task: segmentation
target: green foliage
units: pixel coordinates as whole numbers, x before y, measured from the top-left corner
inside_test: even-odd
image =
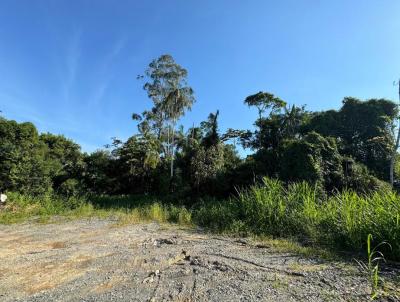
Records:
[[[363,102],[357,99],[348,97],[344,99],[342,108],[338,111],[331,111],[316,113],[308,125],[304,127],[303,131],[315,131],[324,136],[331,136],[340,139],[343,154],[351,157],[367,166],[376,176],[384,180],[388,179],[389,162],[394,143],[392,131],[393,122],[398,113],[396,105],[392,102],[384,99],[373,99]]]
[[[373,248],[371,248],[371,245],[373,238],[372,234],[368,234],[367,241],[367,262],[360,261],[356,260],[362,270],[365,272],[370,283],[371,291],[371,299],[373,300],[377,298],[380,294],[379,289],[379,284],[382,280],[379,275],[379,261],[386,261],[383,254],[379,250],[380,247],[386,245],[390,247],[390,244],[386,243],[387,242],[382,242]]]
[[[164,158],[170,162],[170,176],[173,177],[174,171],[174,164],[176,143],[175,138],[176,124],[180,117],[183,116],[186,110],[190,110],[195,100],[193,94],[193,90],[187,83],[187,70],[178,65],[170,55],[163,55],[149,63],[149,67],[146,71],[147,81],[144,86],[149,98],[153,101],[153,106],[151,110],[143,112],[141,117],[136,114],[132,116],[134,120],[142,120],[139,126],[139,131],[145,135],[151,132],[161,143]]]
[[[286,141],[282,147],[282,151],[280,177],[286,181],[307,181],[321,185],[329,191],[336,187],[341,186],[343,179],[342,158],[338,150],[337,145],[335,140],[331,138],[326,138],[312,131],[301,139]]]
[[[261,92],[246,98],[245,103],[258,108],[259,116],[255,123],[256,128],[254,132],[229,129],[225,137],[231,138],[238,137],[241,141],[244,147],[249,147],[257,151],[248,157],[246,165],[238,171],[237,179],[242,180],[237,186],[247,185],[249,176],[253,174],[253,179],[257,181],[264,176],[277,177],[287,182],[304,180],[319,185],[321,189],[329,192],[350,188],[359,192],[366,192],[387,187],[384,182],[388,179],[389,171],[389,164],[394,142],[392,132],[394,119],[397,115],[397,109],[395,103],[382,99],[374,99],[363,102],[353,98],[345,98],[342,107],[339,111],[330,110],[325,112],[313,113],[307,112],[304,107],[286,106],[284,102],[279,102],[279,106],[274,106],[273,95]],[[262,115],[269,108],[269,115]]]
[[[118,158],[120,162],[122,167],[124,167],[124,172],[127,178],[139,177],[144,178],[149,174],[151,170],[155,169],[158,165],[160,161],[159,148],[160,150],[159,141],[155,138],[149,134],[145,136],[138,135],[130,137],[122,146],[114,151],[114,155]]]
[[[210,147],[218,145],[220,141],[220,136],[218,132],[218,120],[219,112],[218,109],[214,115],[214,113],[210,113],[208,117],[207,121],[205,121],[201,122],[201,128],[204,134],[204,136],[202,139],[202,145],[207,148]]]
[[[251,107],[252,106],[256,107],[258,109],[259,117],[261,120],[262,114],[268,109],[272,110],[271,111],[271,112],[275,112],[279,110],[285,106],[286,104],[287,103],[270,93],[261,91],[253,95],[247,97],[244,101],[244,103]]]
[[[195,188],[199,188],[201,184],[203,184],[208,181],[212,181],[216,179],[217,174],[222,168],[224,163],[223,152],[223,148],[220,144],[207,148],[200,146],[196,151],[194,155],[191,159],[190,167],[191,175]]]
[[[93,207],[91,204],[87,203],[85,199],[72,196],[68,198],[51,193],[47,193],[39,195],[24,194],[12,192],[8,192],[8,198],[6,206],[0,212],[0,223],[14,223],[26,220],[32,218],[37,218],[41,221],[45,221],[55,215],[64,215],[81,216],[83,212],[87,214],[92,213]]]
[[[63,185],[64,182],[72,178],[76,178],[80,177],[85,167],[84,166],[83,156],[80,150],[80,146],[77,144],[61,135],[55,135],[48,133],[40,134],[40,139],[47,147],[47,151],[45,157],[45,159],[49,166],[50,170],[50,175],[52,179],[53,187],[57,191],[59,187]],[[67,184],[63,187],[71,187],[71,182]]]
[[[338,189],[345,188],[351,189],[354,191],[363,193],[379,191],[391,190],[390,186],[387,182],[383,181],[372,175],[366,166],[358,162],[351,158],[345,157],[342,159],[342,163],[344,175],[344,183],[342,187],[338,186],[337,185]]]
[[[219,111],[210,114],[207,120],[200,123],[200,127],[193,127],[185,134],[182,128],[176,132],[167,127],[155,128],[156,119],[143,118],[142,122],[149,122],[149,129],[131,137],[125,142],[114,139],[112,152],[102,150],[89,154],[82,154],[78,145],[62,136],[49,134],[38,134],[36,128],[30,123],[19,124],[2,118],[0,122],[0,135],[3,142],[0,147],[0,185],[2,189],[32,194],[41,194],[54,191],[66,196],[75,196],[88,193],[105,194],[122,194],[143,193],[174,194],[181,197],[189,196],[193,199],[206,195],[224,197],[236,192],[234,188],[242,188],[261,180],[263,176],[276,177],[288,183],[302,180],[318,185],[321,195],[348,188],[358,192],[368,192],[388,188],[383,176],[388,167],[387,160],[392,142],[389,129],[395,112],[391,103],[384,100],[372,100],[365,102],[347,98],[341,110],[314,114],[305,111],[303,107],[288,106],[266,93],[249,97],[246,103],[272,109],[267,116],[261,116],[255,123],[257,128],[255,132],[229,130],[226,134],[220,135],[218,128]],[[236,137],[257,150],[244,161],[240,159],[234,147],[226,142]],[[167,138],[175,142],[174,157],[177,162],[173,179],[169,178],[171,158],[165,148],[165,134],[171,135],[175,136]],[[373,114],[372,123],[359,122],[369,129],[363,132],[345,116],[357,110],[358,121]],[[375,149],[373,158],[368,156],[362,159],[360,154],[370,154]],[[347,143],[352,139],[360,142],[355,146]],[[152,115],[158,111],[153,108]],[[137,120],[143,117],[135,116]]]
[[[82,176],[82,182],[85,189],[87,193],[100,194],[113,194],[119,191],[121,186],[117,180],[118,175],[120,170],[118,166],[117,161],[110,152],[102,150],[98,150],[88,155],[84,155],[85,170]]]
[[[40,194],[51,191],[50,169],[49,164],[45,159],[47,149],[44,143],[40,141],[38,133],[33,124],[29,123],[23,123],[19,124],[14,121],[9,121],[0,117],[0,188],[3,190],[10,190],[28,193]]]
[[[61,183],[61,184],[58,189],[58,193],[62,196],[68,197],[77,196],[82,192],[80,185],[80,182],[76,179],[70,178]]]
[[[244,147],[250,147],[257,150],[271,150],[276,153],[282,141],[286,139],[293,139],[298,137],[303,126],[309,119],[309,114],[304,107],[291,106],[287,106],[285,102],[272,96],[272,101],[270,96],[265,101],[266,102],[261,109],[258,104],[259,117],[255,122],[256,130],[252,133],[251,131],[243,132],[239,131],[237,134],[239,135]],[[246,98],[245,103],[248,104],[256,104],[260,102],[258,94]],[[264,111],[268,108],[272,109],[267,116],[263,116]],[[231,130],[230,133],[235,132]]]
[[[238,197],[227,201],[212,201],[204,204],[194,209],[193,218],[196,223],[206,226],[218,231],[230,231],[280,237],[295,237],[310,244],[316,244],[334,249],[346,249],[354,251],[359,251],[363,249],[367,235],[372,233],[377,241],[386,241],[392,245],[392,249],[381,249],[387,256],[393,259],[400,259],[400,225],[398,221],[400,213],[400,197],[395,193],[390,191],[378,192],[368,195],[361,195],[351,191],[338,192],[332,196],[322,198],[318,193],[318,188],[305,182],[294,183],[286,187],[279,181],[265,178],[262,185],[256,185],[240,193]]]

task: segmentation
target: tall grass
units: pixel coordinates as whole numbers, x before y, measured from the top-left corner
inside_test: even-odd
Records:
[[[85,199],[76,197],[65,198],[52,194],[46,194],[39,196],[26,195],[18,193],[8,192],[8,201],[5,207],[0,210],[0,223],[14,223],[22,221],[32,217],[38,217],[42,222],[55,215],[87,216],[94,211],[93,206],[89,203],[87,203]]]
[[[8,193],[8,202],[5,208],[0,209],[0,223],[7,224],[21,222],[25,220],[34,218],[44,223],[54,216],[70,218],[99,217],[105,217],[117,219],[121,223],[137,223],[147,221],[155,221],[165,223],[178,223],[182,225],[191,225],[192,221],[191,212],[184,207],[170,204],[164,204],[152,197],[148,196],[101,196],[93,198],[76,197],[64,198],[53,194],[49,194],[38,196],[33,196],[16,193]]]
[[[317,188],[305,183],[295,183],[285,187],[279,180],[265,178],[263,184],[254,186],[240,192],[237,197],[219,201],[214,199],[203,200],[190,208],[164,203],[160,200],[150,196],[133,197],[133,196],[98,197],[88,200],[77,198],[65,199],[52,195],[38,197],[26,196],[18,194],[9,194],[10,202],[6,209],[0,210],[0,223],[10,223],[20,221],[33,216],[37,216],[43,219],[56,215],[62,215],[70,217],[105,216],[116,216],[121,223],[134,223],[145,221],[171,222],[186,225],[196,224],[220,232],[229,232],[239,234],[248,234],[278,238],[296,238],[301,242],[316,246],[356,252],[364,250],[366,237],[371,233],[376,242],[386,241],[391,244],[392,250],[382,250],[388,259],[400,260],[400,197],[394,192],[377,192],[367,195],[361,195],[351,191],[338,192],[330,197],[321,197]]]
[[[265,178],[264,183],[241,192],[238,197],[227,201],[211,202],[202,205],[194,210],[193,217],[196,223],[213,228],[218,231],[227,231],[279,237],[295,237],[304,242],[339,249],[358,251],[363,250],[368,234],[372,234],[377,242],[385,241],[391,244],[393,249],[384,251],[389,258],[400,260],[400,226],[399,222],[400,210],[400,198],[395,192],[378,192],[368,195],[359,195],[351,191],[338,192],[330,197],[319,198],[317,188],[305,183],[296,183],[286,187],[279,181]]]

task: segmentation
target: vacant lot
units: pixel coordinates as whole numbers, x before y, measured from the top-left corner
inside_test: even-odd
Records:
[[[234,238],[218,237],[200,232],[152,223],[135,225],[118,226],[112,220],[91,220],[62,222],[50,224],[27,223],[18,225],[0,226],[0,301],[260,301],[366,301],[369,297],[368,282],[364,274],[360,273],[354,263],[334,262],[325,262],[315,259],[308,259],[290,252],[286,252],[272,242],[257,243],[253,241]],[[396,273],[393,269],[386,274],[388,291],[393,293],[383,300],[397,301],[394,282]]]

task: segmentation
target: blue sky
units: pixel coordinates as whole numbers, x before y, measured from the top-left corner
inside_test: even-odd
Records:
[[[344,96],[364,98],[382,97],[397,100],[396,90],[391,83],[400,76],[400,1],[396,0],[339,0],[331,1],[303,0],[261,1],[211,0],[207,1],[171,0],[148,1],[40,0],[1,0],[0,5],[0,109],[5,117],[19,121],[32,121],[41,131],[63,134],[81,144],[84,151],[93,151],[110,142],[110,138],[114,136],[124,139],[135,133],[136,127],[130,118],[132,112],[141,112],[152,105],[135,76],[142,74],[149,62],[161,54],[168,53],[189,71],[189,83],[195,90],[197,102],[181,121],[186,128],[205,119],[209,113],[219,108],[221,129],[231,128],[250,129],[257,113],[244,106],[243,101],[246,96],[262,90],[274,93],[291,104],[305,105],[311,110],[338,109]]]

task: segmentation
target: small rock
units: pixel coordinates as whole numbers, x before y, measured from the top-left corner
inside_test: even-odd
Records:
[[[240,244],[241,245],[247,245],[248,244],[247,240],[243,239],[239,239],[233,242]]]
[[[162,239],[155,239],[153,243],[153,245],[158,247],[163,244],[167,244],[170,245],[175,244],[178,242],[174,239],[160,238]]]
[[[200,258],[199,260],[196,256],[195,258],[191,258],[190,265],[200,265],[201,263]]]
[[[157,271],[152,272],[148,275],[149,276],[145,278],[142,283],[150,283],[154,282],[154,277],[158,277],[160,275],[160,271],[159,270],[155,270]]]
[[[5,203],[7,199],[7,195],[3,194],[0,194],[0,204],[4,204]]]

